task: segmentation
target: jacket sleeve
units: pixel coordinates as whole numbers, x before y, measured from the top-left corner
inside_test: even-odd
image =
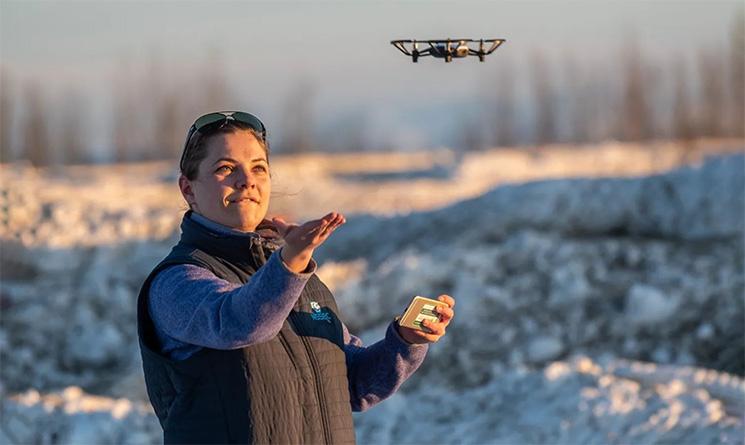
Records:
[[[259,268],[246,284],[240,285],[218,278],[210,271],[201,267],[187,264],[171,266],[158,273],[152,283],[149,293],[148,306],[156,331],[178,342],[217,349],[234,349],[269,340],[277,334],[315,268],[315,263],[312,259],[307,270],[299,274],[291,271],[285,266],[278,251],[271,255],[266,264]]]
[[[345,351],[348,374],[351,403],[353,411],[364,411],[395,393],[401,385],[405,381],[415,372],[424,360],[428,348],[427,344],[410,344],[401,338],[392,322],[388,327],[384,339],[365,347],[359,338],[349,333],[347,327],[343,325],[344,335]]]

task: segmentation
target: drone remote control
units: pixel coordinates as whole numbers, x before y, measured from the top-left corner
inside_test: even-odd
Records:
[[[423,331],[428,332],[427,328],[421,324],[425,319],[434,322],[439,322],[439,316],[435,310],[436,306],[442,306],[447,307],[448,305],[443,302],[419,296],[415,296],[400,318],[398,322],[400,326]]]

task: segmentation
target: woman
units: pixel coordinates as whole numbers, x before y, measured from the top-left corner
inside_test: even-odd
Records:
[[[454,299],[444,294],[438,298],[449,305],[439,312],[440,322],[425,325],[429,332],[409,329],[391,322],[384,339],[366,348],[341,322],[333,295],[314,273],[317,267],[312,254],[346,219],[337,211],[300,225],[290,224],[280,218],[265,221],[271,188],[266,130],[259,118],[244,112],[222,112],[203,115],[190,128],[180,165],[179,187],[189,207],[181,223],[181,240],[147,278],[138,297],[138,330],[148,395],[164,430],[164,443],[353,443],[355,439],[351,411],[362,411],[390,396],[422,364],[428,344],[439,340],[453,316]]]

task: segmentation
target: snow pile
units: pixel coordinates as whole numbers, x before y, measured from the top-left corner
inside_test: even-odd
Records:
[[[137,166],[119,169],[115,167],[102,167],[100,172],[90,167],[72,167],[67,171],[41,171],[24,164],[13,164],[0,167],[0,235],[3,242],[12,240],[25,246],[64,248],[75,246],[93,246],[135,240],[161,240],[170,236],[180,223],[179,209],[183,204],[173,183],[160,177],[159,166]]]
[[[8,392],[32,388],[47,391],[75,385],[90,391],[104,391],[128,373],[140,371],[136,332],[135,299],[144,278],[170,248],[167,242],[153,243],[135,241],[113,245],[54,249],[43,247],[28,249],[16,243],[6,242],[2,244],[3,273],[1,342],[3,385]]]
[[[320,274],[337,296],[345,322],[368,343],[379,339],[386,324],[403,309],[413,295],[450,294],[457,298],[456,318],[445,337],[433,347],[423,367],[395,398],[358,417],[358,439],[363,443],[420,441],[423,437],[442,442],[730,442],[743,435],[743,381],[727,373],[744,375],[744,277],[743,242],[745,156],[718,157],[700,167],[639,179],[558,180],[499,187],[477,198],[437,210],[395,217],[352,216],[319,253]],[[177,213],[157,210],[163,195],[151,200],[145,191],[136,189],[119,204],[94,211],[99,201],[68,193],[75,186],[67,183],[65,196],[38,200],[18,190],[30,190],[39,177],[19,175],[12,182],[27,181],[26,186],[0,190],[4,208],[0,253],[3,280],[0,289],[2,370],[0,436],[4,443],[151,442],[159,431],[152,415],[133,408],[146,401],[135,332],[135,298],[144,277],[176,240]],[[621,361],[618,357],[657,363],[648,365]]]
[[[669,443],[742,443],[745,384],[741,378],[695,368],[666,368],[648,364],[615,360],[602,365],[586,357],[576,357],[569,361],[552,363],[540,372],[521,369],[503,372],[496,378],[477,388],[458,390],[428,384],[426,389],[406,394],[398,393],[384,403],[356,416],[357,438],[360,444],[433,442],[438,443],[574,443],[623,443],[646,444]]]
[[[740,443],[742,436],[742,417],[745,412],[745,380],[723,373],[688,367],[660,367],[653,364],[616,360],[601,364],[581,355],[566,361],[553,362],[540,372],[521,369],[502,372],[499,377],[478,388],[456,390],[430,385],[424,390],[408,393],[398,393],[384,403],[356,416],[358,443],[411,443],[425,440],[440,443],[661,443]],[[114,443],[129,444],[158,443],[162,437],[157,420],[146,404],[85,394],[78,387],[69,387],[62,391],[42,396],[33,389],[4,401],[0,438],[3,443]]]
[[[669,173],[641,178],[625,179],[559,179],[498,187],[478,197],[436,210],[391,218],[360,216],[356,224],[349,224],[335,236],[332,243],[323,246],[327,257],[339,259],[353,258],[363,252],[376,262],[393,254],[403,246],[413,246],[423,249],[446,244],[473,246],[497,242],[513,231],[531,229],[576,237],[591,237],[600,236],[658,238],[685,241],[728,239],[742,240],[744,224],[745,154],[711,158],[702,167],[686,167]]]
[[[386,324],[394,314],[399,314],[414,294],[434,297],[445,292],[457,298],[457,320],[425,366],[425,372],[440,374],[437,380],[476,384],[495,378],[490,364],[497,362],[505,366],[537,365],[575,351],[597,356],[608,353],[641,360],[710,367],[741,374],[745,372],[743,336],[745,277],[743,271],[743,157],[718,159],[701,167],[638,180],[611,180],[577,181],[575,190],[568,181],[547,182],[498,189],[472,201],[424,214],[419,213],[389,220],[352,219],[325,252],[325,258],[350,259],[362,252],[371,258],[367,272],[335,288],[344,318],[354,332]],[[676,200],[650,199],[657,190],[664,190]],[[436,362],[451,364],[440,372]],[[324,268],[342,267],[329,262]]]
[[[744,289],[742,245],[724,241],[712,242],[702,251],[700,245],[688,246],[670,241],[599,238],[591,240],[563,238],[556,234],[520,230],[508,236],[498,243],[476,247],[445,245],[432,247],[424,252],[409,246],[360,278],[335,289],[343,316],[353,331],[360,332],[389,322],[393,315],[400,314],[413,295],[435,297],[444,292],[457,299],[457,318],[424,366],[423,372],[437,374],[437,383],[479,384],[496,377],[492,363],[500,363],[505,367],[536,365],[559,358],[570,352],[581,352],[595,356],[609,353],[639,360],[711,367],[741,374],[743,363],[743,293]]]
[[[98,443],[135,444],[156,443],[162,440],[162,430],[148,403],[133,402],[126,398],[114,399],[86,394],[79,387],[71,386],[59,392],[43,395],[33,389],[4,401],[2,421],[0,425],[0,443],[9,444],[15,443],[20,444],[38,443],[43,444],[94,444]]]

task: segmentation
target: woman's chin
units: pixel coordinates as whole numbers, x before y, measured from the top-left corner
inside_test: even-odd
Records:
[[[231,226],[233,229],[238,230],[244,232],[253,232],[256,228],[261,219],[256,220],[255,218],[236,219],[234,224]]]

